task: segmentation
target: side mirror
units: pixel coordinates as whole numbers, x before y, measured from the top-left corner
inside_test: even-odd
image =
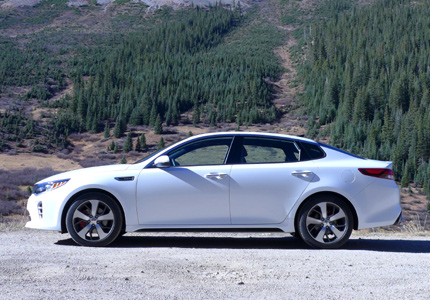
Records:
[[[154,166],[158,167],[159,168],[164,168],[169,167],[171,166],[170,162],[170,158],[166,155],[163,155],[154,160]]]

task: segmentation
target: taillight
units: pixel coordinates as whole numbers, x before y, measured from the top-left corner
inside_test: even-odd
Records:
[[[359,168],[358,170],[364,175],[374,177],[387,179],[394,180],[394,174],[392,170],[391,169],[383,168]]]

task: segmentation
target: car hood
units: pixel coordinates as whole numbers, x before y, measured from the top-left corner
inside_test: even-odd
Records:
[[[103,173],[126,170],[130,165],[126,164],[115,164],[117,165],[112,165],[95,167],[79,169],[61,173],[52,176],[44,179],[36,183],[66,179],[70,179],[74,177],[85,175],[86,176],[92,174]]]

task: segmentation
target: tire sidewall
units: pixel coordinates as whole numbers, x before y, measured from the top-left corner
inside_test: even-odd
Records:
[[[314,197],[304,204],[304,205],[300,210],[298,216],[298,222],[297,226],[300,237],[310,246],[314,248],[327,249],[333,249],[341,247],[348,241],[353,229],[353,216],[350,208],[347,203],[339,197],[332,195],[320,195]],[[308,231],[306,224],[306,219],[309,212],[315,205],[322,202],[326,202],[335,204],[341,208],[344,212],[347,219],[347,230],[343,236],[339,239],[333,242],[329,243],[321,243],[317,241],[312,237]]]
[[[81,195],[75,200],[69,208],[66,215],[66,226],[67,230],[74,241],[78,244],[84,246],[102,247],[108,245],[118,238],[122,230],[123,226],[123,218],[121,210],[117,202],[110,197],[106,195],[101,193],[96,193],[94,192]],[[97,200],[102,202],[106,204],[111,210],[113,214],[114,218],[114,223],[113,228],[107,237],[101,240],[91,241],[83,239],[78,235],[73,227],[73,215],[75,211],[80,205],[89,200]]]

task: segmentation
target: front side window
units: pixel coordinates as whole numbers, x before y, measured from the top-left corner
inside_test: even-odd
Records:
[[[263,138],[244,137],[243,142],[243,146],[240,163],[275,163],[296,162],[300,160],[300,150],[294,142],[286,140]]]
[[[188,166],[211,165],[219,165],[223,164],[230,148],[232,141],[233,137],[220,137],[216,138],[206,139],[190,143],[178,149],[176,149],[169,153],[169,157],[173,166]]]

